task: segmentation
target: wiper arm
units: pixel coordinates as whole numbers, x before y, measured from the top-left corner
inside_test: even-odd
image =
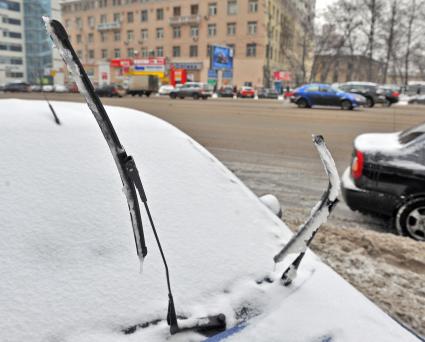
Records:
[[[310,244],[321,225],[327,221],[328,217],[336,205],[338,201],[337,197],[340,190],[340,179],[333,159],[325,144],[324,138],[320,135],[316,135],[313,139],[315,145],[317,149],[329,180],[328,186],[326,190],[323,194],[320,201],[315,206],[306,222],[301,226],[297,232],[283,248],[274,258],[275,263],[281,262],[286,257],[290,254],[299,253],[296,258],[283,274],[281,278],[285,286],[290,285],[296,276],[298,268]]]

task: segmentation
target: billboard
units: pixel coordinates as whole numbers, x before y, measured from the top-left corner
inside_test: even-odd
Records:
[[[213,45],[212,47],[211,45],[211,69],[216,70],[220,69],[227,70],[232,70],[233,68],[233,51],[231,48],[223,46],[217,46]]]

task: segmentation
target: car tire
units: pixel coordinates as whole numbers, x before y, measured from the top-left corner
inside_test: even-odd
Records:
[[[151,93],[152,92],[147,92],[145,93],[146,97],[150,97]]]
[[[374,107],[375,104],[372,98],[368,97],[366,97],[365,107],[367,108],[371,108]]]
[[[169,95],[171,99],[176,99],[177,98],[177,94],[175,93],[170,93],[170,95]]]
[[[207,100],[208,97],[207,96],[203,96],[202,98],[203,100]]]
[[[416,240],[425,241],[425,197],[410,200],[400,207],[397,212],[394,219],[395,226],[399,234],[408,236]]]
[[[302,98],[298,100],[297,103],[298,108],[308,108],[309,106],[309,105],[306,99]]]
[[[341,103],[341,108],[344,110],[352,110],[353,108],[353,107],[352,103],[348,100],[343,100]]]
[[[199,94],[197,93],[193,93],[193,95],[192,96],[194,100],[198,100],[199,98]]]

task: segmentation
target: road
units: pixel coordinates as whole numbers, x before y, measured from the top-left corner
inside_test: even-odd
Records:
[[[390,132],[404,129],[425,120],[425,106],[399,106],[388,108],[381,107],[351,111],[323,108],[302,110],[288,103],[275,100],[253,100],[211,99],[207,101],[181,100],[171,100],[167,98],[126,98],[117,99],[103,99],[105,104],[132,108],[148,112],[173,124],[197,140],[232,170],[258,195],[272,193],[278,197],[284,208],[284,220],[292,230],[303,222],[327,185],[327,180],[311,139],[311,134],[323,134],[328,144],[341,174],[348,165],[351,157],[353,139],[359,134],[366,132]],[[425,301],[425,243],[387,233],[388,227],[386,222],[351,211],[341,202],[313,241],[312,247],[319,256],[342,276],[385,311],[420,333],[425,334],[425,319],[423,312]],[[48,94],[50,100],[71,101],[84,101],[78,94]],[[35,93],[12,96],[26,99],[42,99],[43,95]],[[12,97],[1,93],[0,98]]]
[[[399,106],[388,108],[380,107],[350,111],[344,111],[334,108],[299,109],[289,103],[275,100],[222,99],[196,100],[188,99],[182,100],[154,97],[149,98],[125,97],[123,98],[104,98],[103,102],[108,105],[129,107],[150,113],[169,122],[182,130],[199,142],[230,168],[257,194],[272,193],[278,196],[284,207],[285,219],[289,225],[298,225],[309,211],[326,185],[326,180],[317,154],[311,140],[311,134],[322,134],[326,138],[327,144],[333,155],[340,173],[350,164],[353,139],[359,134],[366,132],[389,132],[404,129],[425,120],[425,107],[417,106]],[[386,230],[384,222],[352,212],[341,203],[332,218],[335,223],[356,226],[364,226],[377,230]],[[47,94],[51,100],[72,101],[84,101],[79,94]],[[32,99],[43,99],[42,95],[37,93],[17,95],[21,98]],[[0,94],[0,98],[12,96],[7,94]]]

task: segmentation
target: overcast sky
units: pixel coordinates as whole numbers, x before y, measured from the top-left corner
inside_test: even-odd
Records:
[[[336,1],[334,0],[316,0],[316,9],[318,12],[322,12],[326,7],[327,5],[332,3]]]

